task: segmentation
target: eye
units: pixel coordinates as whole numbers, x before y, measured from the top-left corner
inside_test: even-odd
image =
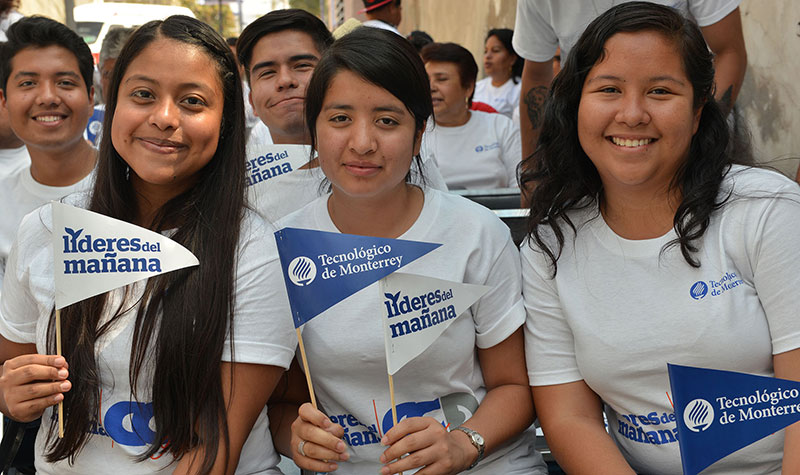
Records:
[[[329,122],[331,122],[335,124],[341,124],[346,122],[349,121],[349,117],[344,114],[338,114],[331,117],[330,116]]]
[[[204,100],[199,97],[193,96],[189,96],[183,100],[183,103],[193,108],[198,108],[202,107],[207,106],[207,104]]]
[[[662,95],[666,95],[671,94],[671,92],[664,88],[662,88],[658,87],[660,88],[655,88],[650,91],[651,94]]]
[[[275,71],[271,69],[262,69],[258,74],[258,78],[266,78],[270,77],[275,74]]]
[[[383,117],[378,119],[378,123],[383,126],[391,127],[392,126],[399,125],[399,122],[394,119],[390,117]]]
[[[599,89],[598,92],[609,94],[611,94],[619,92],[619,88],[612,86],[606,86]]]
[[[21,82],[17,85],[20,87],[28,87],[34,85],[34,82],[31,80],[26,80]]]
[[[151,92],[146,90],[140,89],[136,90],[135,90],[129,95],[132,97],[136,99],[145,100],[150,100],[154,98],[154,97]]]
[[[295,69],[304,71],[307,70],[312,69],[314,68],[314,64],[308,63],[298,63],[295,67]]]

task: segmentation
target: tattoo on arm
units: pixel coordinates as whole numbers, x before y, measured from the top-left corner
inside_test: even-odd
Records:
[[[731,84],[727,89],[722,96],[719,101],[723,108],[723,112],[726,114],[730,112],[733,106],[732,101],[732,90],[733,86]]]
[[[533,129],[538,129],[542,126],[544,109],[544,102],[549,88],[546,86],[536,86],[527,91],[524,97],[524,101],[530,122]]]

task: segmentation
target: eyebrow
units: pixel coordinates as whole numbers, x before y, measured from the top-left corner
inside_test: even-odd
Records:
[[[318,56],[311,54],[298,54],[290,57],[288,62],[292,63],[300,61],[317,61],[319,60]],[[255,71],[255,70],[268,67],[271,67],[279,63],[276,61],[262,61],[252,66],[251,71]]]
[[[400,114],[404,113],[405,109],[393,106],[378,106],[373,109],[373,112],[392,112]],[[323,108],[323,110],[339,109],[344,110],[355,110],[354,106],[347,104],[341,104],[333,103]]]
[[[685,86],[685,83],[671,76],[667,75],[660,76],[656,76],[649,79],[649,82],[655,82],[666,81],[673,82],[682,86]],[[626,82],[626,80],[616,76],[612,75],[600,75],[591,78],[586,82],[589,84],[595,81],[600,80],[609,80],[613,81]]]
[[[140,81],[156,85],[160,84],[157,80],[141,74],[137,74],[128,78],[123,82],[126,84],[132,81]],[[180,84],[179,87],[184,88],[196,88],[210,93],[213,92],[213,89],[204,84],[195,82],[186,82]]]
[[[37,72],[25,71],[19,71],[14,75],[14,79],[22,77],[38,77],[42,75]],[[78,74],[72,71],[60,71],[55,73],[55,76],[59,77],[63,77],[65,76],[74,78],[79,79],[80,77]]]

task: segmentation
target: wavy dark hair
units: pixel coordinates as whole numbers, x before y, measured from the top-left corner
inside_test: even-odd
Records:
[[[148,279],[136,317],[130,359],[130,382],[134,399],[140,385],[138,378],[145,368],[152,368],[152,395],[155,424],[154,442],[139,459],[144,460],[158,453],[170,453],[179,459],[194,448],[203,447],[205,454],[200,473],[209,473],[221,442],[225,444],[227,457],[228,435],[224,424],[226,412],[222,391],[220,362],[225,342],[233,333],[234,283],[238,239],[245,201],[245,128],[242,86],[234,56],[222,38],[204,22],[185,16],[173,16],[161,21],[152,21],[137,29],[125,45],[113,70],[103,129],[110,132],[118,100],[119,86],[132,61],[156,40],[167,39],[192,46],[206,53],[216,66],[224,97],[223,116],[217,148],[210,162],[198,173],[196,185],[165,203],[157,212],[149,229],[158,232],[173,228],[172,238],[199,257],[200,266],[168,273]],[[128,308],[112,309],[113,317],[105,324],[101,318],[108,300],[105,293],[72,305],[62,310],[62,324],[64,356],[70,363],[70,377],[74,386],[63,401],[67,421],[64,439],[54,439],[55,422],[50,427],[47,457],[49,461],[68,459],[72,464],[88,439],[87,424],[96,417],[99,405],[100,367],[95,357],[96,343]],[[138,215],[136,193],[126,176],[127,164],[114,147],[111,132],[103,133],[99,154],[99,161],[89,210],[133,223]],[[53,324],[48,335],[49,347],[54,347]]]
[[[564,224],[577,231],[568,214],[570,210],[596,206],[602,195],[603,185],[596,169],[580,145],[578,137],[578,110],[583,84],[591,68],[605,57],[605,42],[616,33],[647,31],[656,32],[671,40],[682,59],[685,72],[693,88],[693,102],[695,109],[702,108],[698,129],[691,141],[688,156],[673,178],[670,188],[680,190],[681,200],[674,217],[674,228],[678,237],[661,251],[678,244],[685,261],[693,267],[700,267],[697,242],[707,229],[711,214],[728,199],[718,197],[724,175],[734,163],[749,164],[751,154],[745,152],[739,157],[735,156],[732,144],[737,138],[732,135],[721,107],[714,98],[714,77],[713,58],[698,27],[672,8],[645,2],[630,2],[612,8],[591,22],[572,50],[560,73],[554,80],[545,104],[545,114],[540,136],[534,153],[525,159],[521,167],[521,187],[532,190],[528,231],[531,241],[545,253],[552,264],[554,276],[565,239]],[[547,236],[551,231],[557,242],[552,244]],[[744,145],[738,151],[744,152]]]
[[[335,76],[343,70],[350,71],[366,81],[386,90],[400,100],[411,114],[415,122],[415,132],[419,133],[425,127],[426,121],[433,113],[433,108],[429,81],[422,60],[411,43],[395,33],[382,29],[366,27],[359,27],[352,32],[337,40],[333,44],[325,53],[317,65],[307,88],[305,107],[305,119],[311,138],[312,150],[316,150],[318,142],[316,127],[316,121],[321,111],[326,93]],[[417,154],[415,162],[423,182],[421,159]],[[411,179],[411,173],[406,176],[407,181]]]
[[[524,65],[524,59],[515,52],[512,42],[513,34],[513,29],[505,28],[490,29],[485,39],[485,42],[493,36],[498,39],[508,52],[512,55],[516,57],[516,59],[512,66],[511,78],[514,84],[516,84],[520,81]]]

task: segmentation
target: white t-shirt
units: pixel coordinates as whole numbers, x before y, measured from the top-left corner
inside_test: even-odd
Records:
[[[485,103],[491,105],[497,112],[502,114],[509,118],[513,117],[514,110],[519,108],[521,81],[518,77],[516,84],[511,78],[502,85],[498,87],[493,86],[491,77],[487,77],[477,82],[475,88],[473,100]]]
[[[374,19],[370,19],[372,20],[367,20],[361,23],[362,27],[363,26],[382,29],[386,30],[391,31],[398,35],[403,36],[397,29],[396,27],[392,25],[382,21]]]
[[[521,147],[519,130],[510,119],[501,114],[496,114],[470,110],[470,118],[465,125],[454,127],[447,127],[436,125],[431,121],[423,136],[421,154],[424,159],[435,161],[449,189],[488,189],[517,187],[516,169],[521,160]]]
[[[428,188],[422,210],[416,222],[398,239],[443,243],[441,247],[405,266],[401,271],[446,280],[491,286],[492,290],[455,320],[432,346],[393,375],[398,419],[405,415],[430,416],[456,427],[473,413],[487,392],[477,357],[477,348],[488,348],[499,344],[520,327],[525,317],[520,294],[518,253],[507,228],[491,211],[461,197]],[[391,421],[391,407],[387,378],[382,321],[378,314],[383,305],[383,296],[377,281],[309,322],[303,327],[303,336],[316,395],[324,413],[344,427],[351,462],[339,462],[339,473],[358,475],[379,473],[381,466],[378,460],[384,448],[378,443],[386,421]],[[540,455],[534,450],[534,432],[527,431],[492,453],[471,474],[546,474]],[[280,221],[278,227],[293,227],[338,232],[328,213],[326,195]]]
[[[80,181],[70,186],[60,187],[47,186],[35,181],[30,172],[30,166],[19,167],[11,174],[0,177],[0,201],[3,205],[3,211],[0,215],[0,288],[2,284],[7,259],[19,225],[25,215],[52,200],[58,200],[72,193],[89,190],[93,186],[94,172],[88,175]]]
[[[677,237],[674,230],[659,238],[627,241],[614,233],[595,209],[569,212],[578,229],[577,238],[567,232],[555,279],[543,254],[522,243],[523,290],[528,316],[526,324],[526,356],[531,386],[550,385],[583,380],[604,401],[609,432],[630,464],[638,473],[665,474],[682,473],[676,425],[671,402],[667,363],[743,372],[773,377],[773,355],[800,347],[800,294],[800,262],[797,258],[800,230],[800,186],[777,173],[737,166],[726,176],[720,196],[733,186],[733,197],[714,214],[700,244],[700,268],[689,267],[677,246],[660,253],[665,244]],[[780,472],[784,431],[780,431],[719,461],[703,473],[746,474]],[[708,285],[707,294],[693,296],[689,290],[699,281]]]
[[[247,142],[247,147],[251,147],[256,146],[260,144],[273,144],[273,141],[270,132],[268,128],[263,122],[259,120],[250,130]]]
[[[571,49],[590,22],[613,6],[627,2],[632,0],[603,0],[581,1],[547,0],[517,0],[516,20],[512,44],[518,55],[530,61],[545,62],[554,57],[556,50],[560,45],[562,60],[566,60]],[[738,7],[741,0],[650,0],[654,3],[673,7],[692,19],[701,27],[709,26],[722,19]]]
[[[42,457],[49,421],[57,412],[51,408],[45,411],[36,443],[36,467],[39,474],[89,474],[112,473],[116,475],[162,473],[171,473],[174,468],[172,455],[164,455],[157,459],[136,463],[133,458],[145,451],[145,444],[135,433],[146,433],[151,421],[150,368],[142,370],[139,398],[144,404],[132,411],[130,405],[129,364],[133,329],[138,305],[134,305],[98,343],[97,359],[101,384],[101,420],[87,421],[90,438],[72,467],[64,461],[49,465]],[[273,236],[274,228],[249,212],[242,224],[235,281],[234,351],[236,362],[281,366],[287,368],[294,354],[296,340]],[[20,226],[17,243],[11,253],[0,308],[0,333],[9,340],[22,343],[36,343],[38,353],[46,354],[46,332],[54,301],[51,206],[45,206],[26,216]],[[258,418],[242,451],[237,474],[281,474],[276,467],[279,459],[273,448],[265,406]],[[135,302],[141,296],[146,280],[130,285],[129,302]],[[124,288],[109,292],[110,308],[115,308],[124,296]],[[231,361],[229,340],[223,351],[222,361]]]
[[[0,179],[6,175],[13,173],[13,172],[30,164],[30,157],[27,150],[27,147],[24,145],[20,147],[9,149],[0,149]]]

